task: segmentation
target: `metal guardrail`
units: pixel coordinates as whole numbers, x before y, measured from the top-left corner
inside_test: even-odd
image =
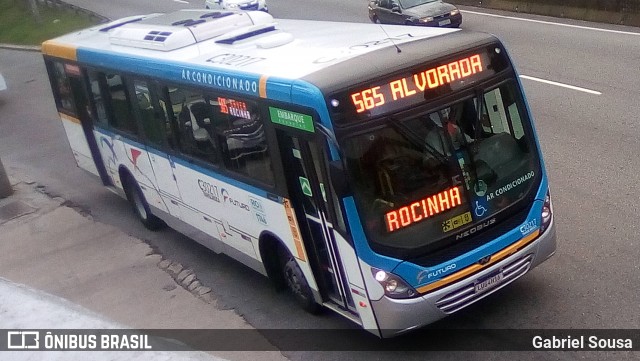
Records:
[[[56,8],[63,9],[74,12],[77,14],[87,16],[96,20],[101,23],[105,23],[111,21],[110,19],[106,17],[89,10],[67,3],[61,0],[36,0],[37,3],[51,8]]]
[[[465,5],[491,9],[495,9],[551,16],[563,18],[568,18],[624,25],[636,26],[640,26],[640,0],[566,0],[562,1],[552,0],[447,0],[458,5]]]
[[[565,0],[561,1],[555,0],[451,0],[451,2],[465,5],[485,7],[498,6],[518,5],[523,6],[548,6],[567,7],[594,11],[602,11],[618,13],[629,13],[631,14],[640,13],[640,0]]]
[[[640,1],[636,0],[565,0],[561,1],[553,0],[527,0],[523,2],[526,2],[530,4],[551,5],[557,5],[578,8],[582,8],[586,10],[596,10],[621,13],[626,12],[632,12],[634,13],[640,11]]]

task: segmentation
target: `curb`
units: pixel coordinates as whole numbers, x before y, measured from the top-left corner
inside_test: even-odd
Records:
[[[194,271],[185,267],[181,264],[165,258],[161,255],[158,255],[163,258],[157,264],[158,268],[162,269],[171,276],[178,285],[203,301],[210,304],[215,301],[215,296],[211,293],[212,289],[203,285],[198,279]]]
[[[32,45],[34,46],[28,45],[18,45],[12,44],[0,43],[0,48],[12,50],[31,51],[36,52],[40,52],[41,50],[41,46],[37,45]]]

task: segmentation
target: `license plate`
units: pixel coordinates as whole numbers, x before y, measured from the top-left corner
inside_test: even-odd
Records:
[[[443,26],[451,24],[451,20],[449,19],[445,19],[447,20],[443,20],[439,22],[439,26]]]
[[[496,274],[489,276],[489,277],[477,282],[475,285],[475,292],[476,294],[484,292],[500,284],[504,277],[502,271],[501,271]]]

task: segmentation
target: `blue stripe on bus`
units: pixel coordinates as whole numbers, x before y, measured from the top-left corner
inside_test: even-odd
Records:
[[[319,111],[320,121],[322,125],[333,132],[333,126],[329,118],[323,94],[316,86],[300,80],[295,80],[292,85],[291,96],[294,103],[308,106]]]
[[[504,49],[508,58],[512,65],[512,68],[514,72],[515,79],[518,85],[525,109],[527,113],[532,131],[532,134],[537,148],[538,156],[539,161],[542,172],[542,182],[545,183],[543,188],[542,186],[537,194],[543,193],[541,197],[539,196],[536,198],[544,200],[548,186],[548,179],[547,179],[545,163],[538,137],[538,133],[535,126],[535,121],[532,113],[530,107],[520,76],[518,69],[513,58],[506,49]]]
[[[207,168],[202,167],[188,161],[175,157],[170,157],[170,160],[187,168],[203,174],[217,180],[264,198],[273,201],[271,197],[268,197],[269,192],[251,185],[238,181],[232,178],[227,177]],[[119,140],[131,146],[134,146],[142,149],[168,160],[167,153],[147,146],[136,141],[122,137]],[[116,136],[117,134],[109,130],[99,127],[95,127],[95,130],[101,133],[104,135],[112,138]],[[280,202],[282,197],[277,197]]]
[[[107,51],[97,51],[80,47],[77,51],[78,61],[82,63],[91,64],[134,73],[179,83],[210,88],[219,90],[232,91],[253,96],[259,96],[259,85],[260,75],[243,73],[231,70],[220,70],[204,65],[176,61],[145,58],[138,58],[133,55],[125,56],[119,53]]]
[[[267,95],[268,99],[286,102],[314,109],[317,111],[320,117],[319,122],[326,128],[333,132],[333,125],[330,119],[322,92],[314,85],[304,81],[295,79],[287,79],[275,77],[269,77],[267,80]]]
[[[362,223],[355,204],[353,197],[344,198],[343,203],[349,226],[351,235],[355,244],[357,256],[366,263],[372,266],[389,271],[395,268],[401,261],[398,259],[377,254],[369,247],[366,235],[362,227]]]
[[[268,77],[266,83],[266,91],[267,99],[286,102],[289,103],[291,102],[291,80],[289,79],[274,77]]]
[[[77,51],[78,62],[110,68],[116,70],[131,72],[168,81],[218,90],[237,92],[257,97],[259,96],[259,82],[262,74],[254,74],[225,69],[218,69],[202,64],[196,64],[177,61],[137,57],[133,56],[123,56],[119,53],[107,51],[98,51],[80,47]],[[326,108],[322,95],[316,87],[301,80],[272,77],[268,77],[266,85],[268,99],[290,103],[292,95],[292,85],[296,84],[303,89],[307,89],[311,97],[301,97],[299,105],[321,109]],[[328,116],[323,116],[324,125],[331,128]]]

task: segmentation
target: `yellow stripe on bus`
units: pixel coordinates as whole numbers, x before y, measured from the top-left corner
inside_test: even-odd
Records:
[[[62,44],[53,40],[48,40],[43,43],[41,48],[43,54],[65,59],[75,61],[77,60],[77,48],[73,46],[66,44]]]
[[[260,77],[259,82],[259,95],[261,98],[265,98],[267,97],[267,93],[266,89],[268,76],[264,76],[264,75]]]
[[[79,119],[76,118],[63,113],[59,113],[60,118],[63,120],[69,121],[77,124],[81,124]]]
[[[293,255],[301,261],[306,262],[305,252],[301,237],[301,235],[295,214],[293,208],[289,199],[284,198],[284,205],[286,214],[294,242],[296,249],[297,255]]]
[[[540,230],[538,230],[533,233],[523,238],[517,242],[503,249],[492,255],[490,261],[486,264],[482,265],[478,264],[474,264],[435,282],[416,289],[419,293],[425,293],[444,286],[459,280],[479,271],[494,264],[511,255],[531,242],[540,235]]]

